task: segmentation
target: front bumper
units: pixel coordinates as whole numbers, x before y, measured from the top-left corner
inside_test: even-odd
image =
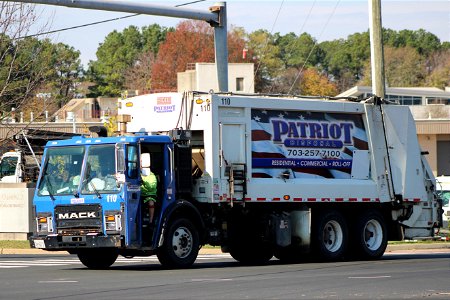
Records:
[[[32,248],[36,248],[46,250],[66,250],[70,249],[91,248],[118,247],[120,247],[121,243],[121,239],[119,235],[111,236],[92,235],[80,236],[72,236],[52,235],[42,237],[38,237],[32,236],[30,239],[30,244]]]

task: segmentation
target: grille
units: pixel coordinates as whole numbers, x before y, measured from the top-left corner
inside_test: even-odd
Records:
[[[55,210],[56,228],[58,233],[65,235],[75,232],[84,233],[95,233],[102,232],[102,209],[101,205],[97,204],[89,204],[85,205],[68,205],[56,206]]]

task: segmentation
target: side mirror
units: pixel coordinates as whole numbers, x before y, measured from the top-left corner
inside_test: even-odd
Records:
[[[122,143],[117,143],[115,148],[116,162],[116,172],[121,174],[125,173],[126,170],[125,169],[126,162],[125,161],[125,145]]]
[[[125,179],[125,174],[123,173],[116,173],[115,176],[115,178],[117,182],[118,188],[120,184],[124,184],[126,180]]]

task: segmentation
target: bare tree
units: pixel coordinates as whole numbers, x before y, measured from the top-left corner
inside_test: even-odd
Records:
[[[124,74],[125,80],[125,87],[129,90],[138,90],[142,93],[149,92],[152,88],[152,82],[151,77],[152,67],[155,61],[155,57],[154,53],[150,50],[148,50],[139,54],[133,66],[127,69]]]
[[[18,132],[11,124],[19,119],[19,111],[26,106],[29,101],[35,97],[36,89],[43,84],[46,67],[40,54],[44,50],[43,44],[34,38],[23,38],[29,35],[32,29],[34,34],[44,32],[49,24],[41,24],[38,30],[34,27],[39,17],[34,5],[20,3],[2,2],[0,4],[0,127],[3,127],[0,139],[0,144],[4,145],[11,142],[12,136]],[[42,114],[44,112],[39,110],[36,115]]]
[[[427,70],[426,85],[431,86],[438,87],[443,89],[448,86],[450,86],[450,80],[449,76],[450,72],[450,49],[443,49],[439,51],[436,51],[429,56],[427,60]]]

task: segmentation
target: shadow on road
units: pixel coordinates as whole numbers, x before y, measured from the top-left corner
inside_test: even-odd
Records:
[[[368,263],[371,264],[378,261],[412,260],[425,259],[450,259],[450,252],[444,253],[391,253],[385,254],[380,260],[346,260],[330,262],[326,262],[315,259],[306,260],[294,263],[284,262],[274,258],[267,263],[266,266],[283,265],[301,265],[307,267],[320,267],[327,268],[331,266],[335,267],[339,265],[358,264],[364,265]],[[261,267],[261,265],[248,265],[242,264],[229,258],[225,258],[218,261],[198,261],[191,267],[187,270],[222,268]],[[108,269],[111,271],[166,271],[171,269],[162,267],[157,261],[149,263],[147,262],[127,264],[129,263],[122,264],[116,263]],[[67,269],[75,270],[96,271],[81,267]],[[184,269],[176,269],[182,271]]]

